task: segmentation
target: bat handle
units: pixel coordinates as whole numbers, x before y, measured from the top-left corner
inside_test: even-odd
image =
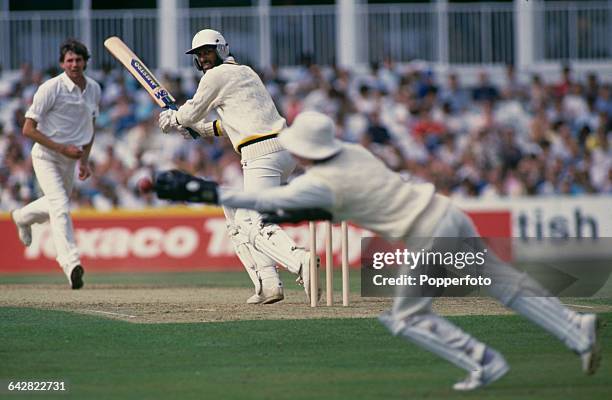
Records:
[[[194,140],[198,139],[200,136],[197,132],[192,129],[188,127],[185,127],[186,131],[187,130]]]
[[[194,140],[198,139],[200,136],[197,132],[192,129],[188,127],[183,127],[187,130]],[[171,109],[176,111],[178,108],[175,103],[169,103],[165,108]]]

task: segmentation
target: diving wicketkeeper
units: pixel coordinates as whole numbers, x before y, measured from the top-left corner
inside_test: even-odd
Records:
[[[408,182],[385,166],[382,162],[361,146],[342,142],[335,138],[334,122],[327,116],[312,112],[306,112],[299,115],[292,126],[279,134],[279,141],[307,171],[287,185],[258,191],[244,192],[220,189],[216,184],[175,173],[160,176],[158,194],[171,198],[203,201],[232,207],[259,210],[289,210],[318,208],[326,210],[338,221],[351,221],[389,240],[400,238],[407,243],[414,238],[479,238],[478,234],[470,218],[447,198],[436,193],[433,184]],[[405,287],[398,295],[391,310],[380,317],[381,322],[394,334],[402,337],[434,353],[468,372],[466,379],[453,385],[454,389],[464,391],[478,388],[500,379],[510,369],[502,354],[432,311],[432,297],[415,297],[411,287]],[[537,282],[490,254],[481,268],[483,273],[496,278],[488,290],[493,297],[554,335],[570,349],[580,355],[584,372],[591,375],[598,368],[601,355],[599,344],[599,318],[594,314],[580,314],[566,307],[556,298],[548,294]],[[467,251],[459,239],[456,246],[448,249],[456,254]]]

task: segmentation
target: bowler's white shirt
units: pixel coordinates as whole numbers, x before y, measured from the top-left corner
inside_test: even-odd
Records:
[[[101,91],[99,84],[89,77],[85,77],[86,81],[86,88],[82,91],[64,72],[58,76],[50,79],[40,86],[34,96],[32,104],[24,116],[38,122],[37,129],[57,143],[80,146],[88,144],[91,140],[94,132],[93,119],[98,116]]]

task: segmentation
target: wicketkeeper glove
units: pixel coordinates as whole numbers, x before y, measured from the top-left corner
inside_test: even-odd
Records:
[[[218,204],[218,183],[198,178],[178,170],[171,170],[159,173],[155,179],[154,190],[160,199],[201,203]]]
[[[304,221],[313,221],[332,220],[333,216],[328,210],[314,208],[312,209],[299,209],[285,210],[281,209],[274,211],[261,212],[263,223],[279,224],[282,223],[298,223]]]

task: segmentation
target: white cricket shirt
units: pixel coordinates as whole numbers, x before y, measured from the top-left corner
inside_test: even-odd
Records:
[[[400,175],[390,170],[378,159],[360,145],[344,143],[342,151],[335,157],[325,162],[309,167],[305,173],[295,179],[286,186],[271,188],[257,192],[242,192],[224,189],[220,191],[220,199],[222,204],[230,207],[255,209],[259,211],[267,211],[279,209],[323,208],[331,212],[336,221],[352,221],[363,227],[388,238],[404,238],[409,236],[428,237],[432,235],[438,223],[445,214],[450,202],[447,198],[435,194],[434,186],[429,183],[413,183],[404,181]]]
[[[37,129],[57,143],[80,146],[88,144],[91,140],[94,132],[93,119],[98,116],[101,91],[99,84],[90,78],[86,77],[86,86],[83,92],[64,72],[58,76],[48,80],[39,87],[34,96],[32,104],[26,113],[25,117],[37,121]]]
[[[212,110],[216,111],[222,123],[224,133],[228,136],[235,150],[242,145],[258,138],[276,134],[286,127],[286,121],[279,114],[270,95],[259,77],[250,67],[230,62],[226,62],[207,71],[201,79],[197,90],[193,98],[180,107],[176,114],[177,120],[181,125],[197,129],[199,124]]]

